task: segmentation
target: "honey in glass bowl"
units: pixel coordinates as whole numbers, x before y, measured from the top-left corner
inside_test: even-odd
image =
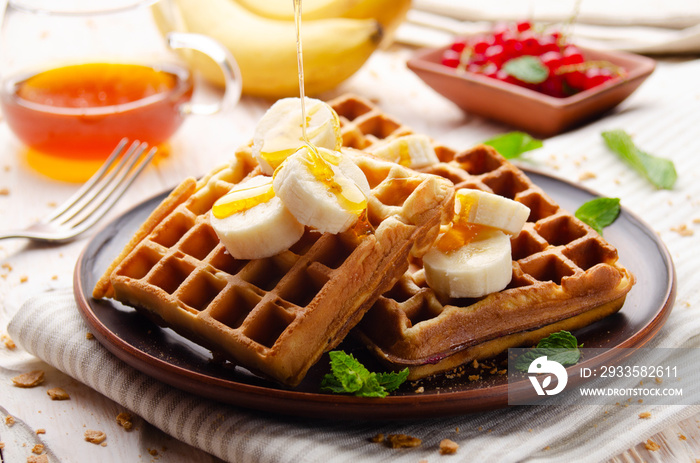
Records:
[[[178,128],[185,118],[179,107],[192,97],[193,83],[188,69],[175,65],[149,66],[137,64],[103,63],[96,62],[70,65],[7,81],[0,95],[4,115],[9,126],[18,138],[30,148],[44,154],[69,160],[88,160],[103,159],[123,137],[147,142],[153,146],[165,142]]]

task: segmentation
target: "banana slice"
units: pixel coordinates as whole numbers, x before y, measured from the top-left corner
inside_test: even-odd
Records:
[[[252,151],[261,167],[263,174],[272,175],[275,169],[288,157],[304,145],[302,129],[302,115],[300,98],[283,98],[274,103],[263,116],[256,127],[254,134]],[[306,129],[308,140],[312,145],[333,150],[339,150],[342,143],[342,138],[340,130],[340,123],[337,113],[326,103],[320,100],[311,98],[305,98],[306,120]]]
[[[513,235],[518,234],[529,217],[530,209],[523,204],[505,197],[479,190],[465,188],[457,190],[455,198],[456,216],[462,222],[484,225],[498,229],[508,234]]]
[[[411,168],[419,168],[428,166],[440,162],[431,143],[430,138],[424,135],[415,134],[411,134],[396,138],[386,142],[377,145],[367,150],[372,154],[383,159]]]
[[[474,238],[465,245],[449,252],[443,252],[436,245],[423,256],[426,282],[439,295],[455,298],[468,297],[480,297],[504,289],[510,281],[512,276],[512,264],[510,239],[508,235],[499,230],[479,226]]]
[[[304,232],[304,226],[300,224],[274,193],[271,176],[256,176],[242,182],[221,198],[213,205],[210,220],[215,232],[230,254],[236,259],[255,259],[273,256],[287,249],[299,240]]]
[[[316,229],[320,232],[339,233],[351,227],[366,208],[370,187],[362,170],[354,163],[339,152],[319,147],[304,146],[295,153],[287,158],[275,172],[273,186],[276,194],[299,222]]]

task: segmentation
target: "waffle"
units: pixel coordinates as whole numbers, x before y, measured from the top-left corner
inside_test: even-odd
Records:
[[[235,260],[220,242],[209,221],[209,212],[215,201],[248,176],[261,175],[248,145],[238,150],[233,161],[199,180],[187,179],[168,196],[146,221],[101,278],[92,293],[95,298],[109,297],[136,308],[159,323],[208,348],[216,355],[291,387],[297,385],[323,352],[336,346],[382,293],[390,289],[407,269],[409,252],[420,256],[429,249],[453,205],[454,191],[451,182],[441,177],[417,172],[398,165],[356,152],[346,154],[365,172],[370,185],[366,220],[359,220],[358,226],[340,234],[320,234],[307,227],[301,239],[288,250],[269,258],[253,260]]]
[[[457,188],[474,188],[498,194],[523,203],[532,210],[522,231],[512,238],[513,273],[511,283],[502,291],[477,299],[441,298],[427,284],[420,259],[411,258],[410,267],[393,288],[381,296],[353,331],[389,369],[409,368],[409,379],[413,380],[453,369],[466,363],[493,357],[511,347],[532,345],[549,334],[563,329],[572,330],[588,325],[619,310],[634,282],[634,277],[619,263],[616,249],[591,228],[560,207],[519,169],[488,146],[481,146],[462,152],[435,145],[436,152],[441,162],[420,170],[451,180]],[[411,133],[410,129],[385,114],[369,102],[352,97],[345,97],[331,103],[340,114],[347,144],[366,150],[383,140]]]

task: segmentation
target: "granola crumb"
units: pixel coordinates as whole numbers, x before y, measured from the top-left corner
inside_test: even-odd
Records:
[[[55,387],[48,390],[47,389],[47,393],[51,399],[52,400],[68,400],[70,399],[70,395],[63,389],[59,387]]]
[[[44,451],[44,445],[40,444],[36,444],[32,449],[32,453],[39,455],[41,455]]]
[[[26,283],[28,280],[28,276],[24,275],[22,275],[19,280],[21,284],[22,283]]]
[[[404,434],[390,434],[386,436],[385,444],[391,448],[407,448],[421,446],[422,440],[418,438]]]
[[[469,374],[468,379],[470,382],[478,381],[480,379],[480,375],[470,375]]]
[[[86,335],[86,339],[89,340],[93,340],[94,338],[94,334],[90,332],[87,332]]]
[[[582,181],[583,181],[596,178],[596,174],[592,172],[588,171],[583,173],[579,176],[579,180]]]
[[[455,454],[460,446],[457,443],[449,439],[443,439],[439,445],[439,453],[442,455]]]
[[[16,422],[14,417],[9,415],[5,417],[5,424],[9,427],[13,426],[15,423]]]
[[[27,457],[27,463],[49,463],[48,455],[46,454],[42,454],[40,455],[31,455]]]
[[[655,381],[657,384],[661,384],[663,383],[663,379],[660,377],[655,377]]]
[[[40,428],[38,429],[34,432],[38,435],[42,434],[46,434],[46,430],[44,428]]]
[[[118,424],[126,430],[128,431],[132,429],[133,425],[132,419],[132,415],[126,412],[122,412],[117,415],[116,420]]]
[[[646,419],[651,418],[651,413],[649,412],[641,412],[643,413],[639,413],[639,415],[638,415],[640,419]]]
[[[88,442],[95,444],[101,444],[106,440],[106,435],[103,431],[95,430],[86,430],[84,434],[84,439]]]
[[[687,440],[687,437],[685,435],[681,434],[680,433],[678,437],[680,439],[678,440],[683,440],[683,441]]]
[[[4,334],[0,337],[0,339],[3,343],[7,349],[12,350],[16,348],[16,344],[14,342],[8,335]]]
[[[645,443],[644,445],[646,449],[652,451],[656,451],[660,449],[660,445],[650,439],[648,439]]]
[[[687,237],[692,236],[694,235],[694,231],[685,224],[675,227],[671,227],[671,231],[678,233],[681,236]]]
[[[3,187],[4,188],[0,188],[0,196],[7,196],[11,193],[10,192],[9,188]]]
[[[542,449],[544,450],[550,450],[551,447],[548,445],[547,446]]]
[[[420,393],[424,393],[425,390],[423,386],[421,386],[414,390],[416,391],[413,392],[420,394]]]
[[[383,433],[379,433],[374,436],[370,438],[370,441],[374,443],[380,443],[384,442],[385,438],[385,436]]]
[[[156,449],[147,449],[148,453],[152,456],[157,456],[158,454],[158,450]]]

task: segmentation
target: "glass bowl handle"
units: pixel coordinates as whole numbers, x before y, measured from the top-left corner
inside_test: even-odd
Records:
[[[186,115],[192,114],[197,115],[210,115],[218,112],[225,108],[234,106],[240,100],[242,89],[242,84],[239,66],[231,53],[217,41],[205,35],[193,33],[171,32],[166,35],[167,45],[172,49],[191,49],[201,52],[211,58],[220,68],[223,73],[225,86],[223,95],[220,101],[212,103],[195,103],[191,102],[185,103],[181,106],[181,112]]]

